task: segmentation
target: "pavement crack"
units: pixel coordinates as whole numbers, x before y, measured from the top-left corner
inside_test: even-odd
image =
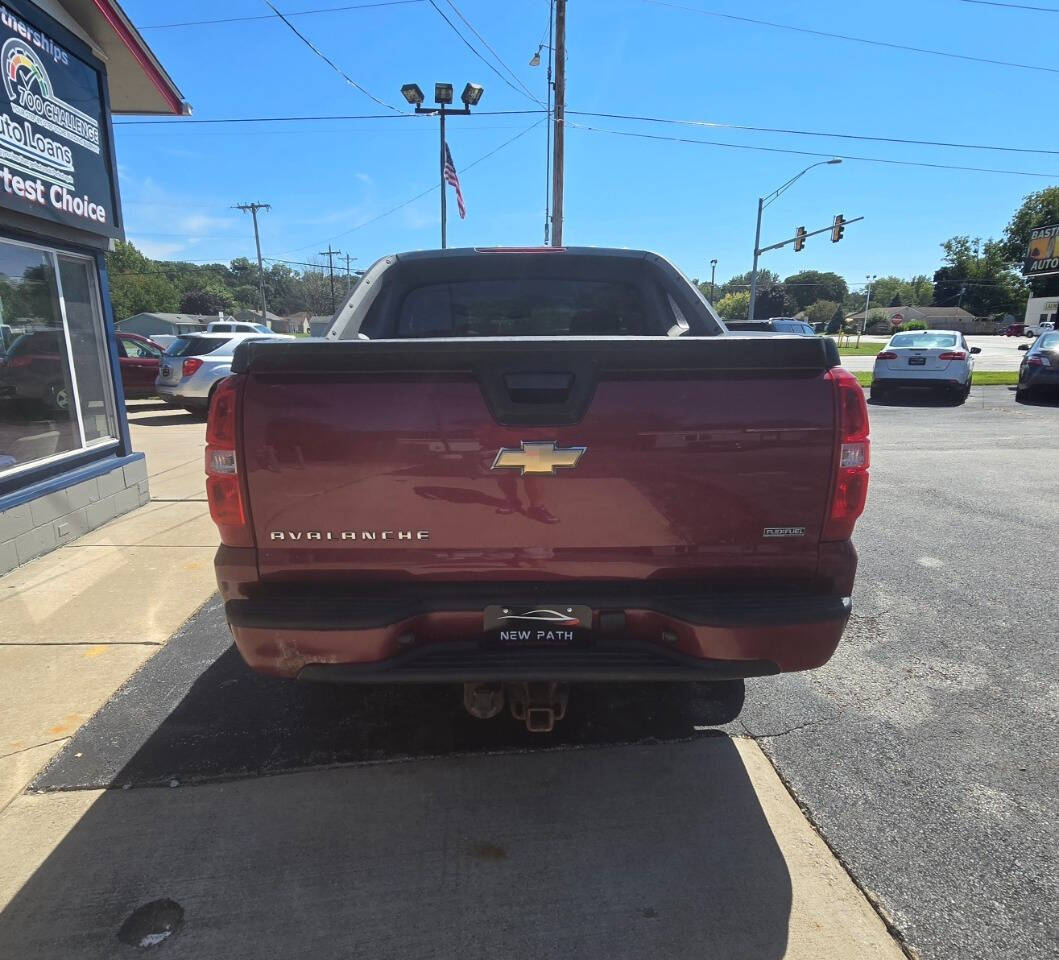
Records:
[[[740,723],[745,733],[750,737],[754,739],[770,739],[785,736],[796,731],[821,724],[834,722],[837,717],[824,717],[810,720],[773,732],[756,732],[747,727],[741,719]]]
[[[35,744],[4,754],[0,754],[0,760],[15,756],[38,748],[44,746],[70,740],[72,736],[64,736],[47,741]]]

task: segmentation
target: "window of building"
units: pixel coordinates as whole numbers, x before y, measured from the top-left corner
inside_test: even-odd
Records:
[[[94,260],[86,257],[0,238],[0,477],[99,445],[116,443],[117,417]]]

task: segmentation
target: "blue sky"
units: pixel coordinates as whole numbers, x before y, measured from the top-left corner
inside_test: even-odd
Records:
[[[1048,68],[1036,70],[971,62],[828,38],[715,17],[642,0],[568,0],[567,109],[1059,151],[1048,120],[1059,72],[1053,46],[1059,15],[946,0],[895,0],[886,4],[809,0],[802,3],[673,0],[681,5],[833,33]],[[153,257],[199,260],[254,256],[250,219],[230,205],[257,199],[273,205],[261,218],[264,255],[311,262],[330,243],[365,266],[384,253],[439,245],[438,192],[368,223],[436,182],[438,121],[424,118],[231,125],[126,125],[118,117],[116,141],[128,238]],[[836,245],[822,234],[797,255],[789,248],[762,256],[762,265],[784,276],[801,269],[835,270],[854,284],[870,273],[906,276],[938,267],[941,241],[957,233],[996,237],[1025,194],[1059,182],[1059,156],[893,144],[571,117],[571,124],[760,147],[1055,174],[1040,178],[849,161],[812,170],[767,210],[762,243],[828,224],[835,213],[866,217]],[[567,131],[566,243],[646,247],[668,256],[691,276],[709,277],[708,260],[717,257],[719,280],[750,267],[756,201],[816,158],[774,152],[655,141],[570,127]],[[156,24],[269,14],[262,0],[186,0],[180,5],[124,0],[124,7],[194,107],[194,118],[390,113],[343,81],[278,19],[157,29]],[[415,81],[429,94],[435,81],[483,83],[482,111],[539,109],[532,100],[506,85],[465,46],[427,0],[300,17],[291,21],[355,80],[382,100],[405,109],[400,84]],[[460,222],[450,190],[449,245],[536,244],[543,240],[546,128],[541,124],[462,175],[469,216]],[[527,64],[547,28],[548,0],[455,0],[457,6],[537,98],[545,99],[545,72]],[[449,142],[458,170],[530,127],[540,115],[458,117],[449,121]],[[366,0],[279,0],[285,14]],[[436,2],[487,58],[489,54],[443,0]]]

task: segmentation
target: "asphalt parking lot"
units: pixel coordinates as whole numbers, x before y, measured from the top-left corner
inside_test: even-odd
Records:
[[[510,720],[472,721],[449,688],[363,690],[292,685],[249,674],[229,646],[218,601],[210,601],[74,737],[32,786],[43,795],[67,794],[70,825],[0,917],[0,944],[49,945],[54,956],[111,956],[116,905],[174,897],[199,920],[182,956],[289,956],[293,924],[305,954],[317,956],[659,956],[782,957],[798,939],[795,872],[788,850],[780,851],[735,746],[747,734],[757,740],[806,814],[904,942],[924,958],[1045,958],[1056,953],[1056,719],[1059,685],[1055,663],[1054,537],[1059,519],[1059,402],[1016,406],[1011,389],[977,387],[963,407],[924,399],[872,407],[873,487],[855,538],[861,555],[852,623],[835,659],[819,672],[748,681],[741,717],[717,728],[740,704],[737,690],[720,702],[696,686],[575,690],[570,715],[552,738],[528,735]],[[166,830],[152,823],[151,796],[169,797]],[[104,872],[103,893],[87,896],[91,864]],[[357,818],[359,846],[349,846],[348,818]],[[332,874],[313,864],[333,864],[339,849],[343,867]]]

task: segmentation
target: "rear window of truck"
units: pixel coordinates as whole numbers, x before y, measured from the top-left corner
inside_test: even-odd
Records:
[[[403,299],[398,316],[397,337],[404,338],[448,337],[543,337],[600,335],[619,336],[639,336],[659,333],[648,319],[648,312],[640,290],[634,285],[621,282],[558,278],[542,278],[469,280],[425,285],[409,291]]]

